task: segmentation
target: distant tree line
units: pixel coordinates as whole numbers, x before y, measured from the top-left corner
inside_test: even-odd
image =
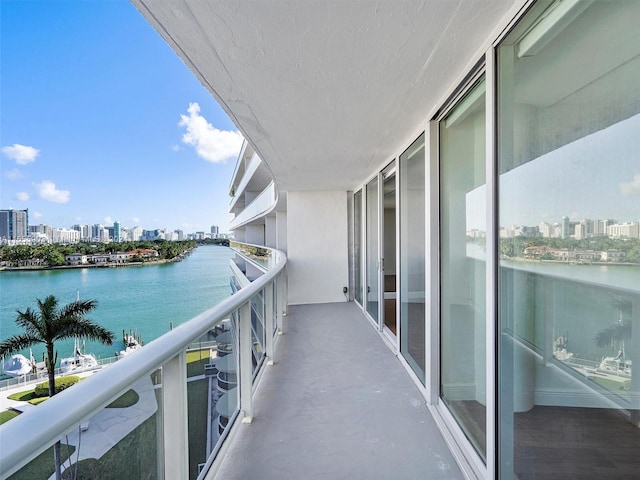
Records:
[[[205,239],[197,240],[197,244],[200,245],[214,245],[225,246],[229,247],[230,243],[229,239],[215,238],[216,239],[207,238]]]
[[[117,252],[126,252],[139,249],[149,249],[157,251],[159,260],[171,260],[197,246],[196,242],[191,240],[183,241],[156,240],[152,241],[101,243],[82,242],[70,245],[57,244],[43,245],[32,245],[0,246],[0,261],[14,267],[25,266],[36,266],[51,267],[65,265],[65,255],[78,254],[90,255],[97,254],[109,254]]]
[[[532,238],[519,236],[521,237],[505,238],[500,239],[500,254],[510,257],[524,257],[524,250],[529,247],[538,246],[545,246],[554,249],[587,250],[600,251],[617,250],[625,253],[624,262],[635,263],[640,263],[640,239],[618,238],[610,238],[606,236],[595,237],[591,237],[583,239],[575,239],[571,238],[567,239],[536,237]]]

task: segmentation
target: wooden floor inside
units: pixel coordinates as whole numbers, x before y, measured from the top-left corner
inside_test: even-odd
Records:
[[[640,479],[640,428],[634,427],[622,410],[544,406],[535,406],[531,411],[515,414],[515,472],[519,480],[579,479],[584,480],[621,480]],[[462,419],[469,425],[468,434],[484,442],[485,420],[485,406],[473,401],[458,401],[450,404],[455,416]]]

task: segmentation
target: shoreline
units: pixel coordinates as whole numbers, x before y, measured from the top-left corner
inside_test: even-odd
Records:
[[[94,264],[72,265],[50,266],[34,266],[12,267],[0,267],[0,272],[7,271],[35,271],[58,270],[74,269],[93,268],[108,268],[131,267],[139,267],[155,265],[159,265],[181,261],[187,256],[191,254],[196,247],[194,247],[171,259],[151,260],[140,262],[128,262],[114,263]]]

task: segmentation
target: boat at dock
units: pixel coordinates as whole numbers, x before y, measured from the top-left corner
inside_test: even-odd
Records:
[[[123,333],[123,341],[125,348],[119,351],[115,354],[118,359],[129,355],[139,350],[142,346],[142,342],[131,333],[127,334]]]
[[[3,374],[9,376],[13,377],[17,377],[29,374],[33,372],[33,362],[21,354],[12,355],[8,361],[4,363],[3,370]]]
[[[93,354],[87,354],[80,349],[77,339],[74,343],[74,355],[70,357],[62,358],[60,364],[60,370],[62,374],[65,374],[84,371],[94,369],[99,367],[99,364],[96,358]]]

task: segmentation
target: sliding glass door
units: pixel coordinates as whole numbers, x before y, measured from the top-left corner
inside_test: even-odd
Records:
[[[400,234],[399,238],[400,248],[400,352],[423,384],[425,383],[425,251],[425,137],[423,133],[399,158],[400,222]]]
[[[500,478],[557,478],[606,479],[638,478],[640,470],[640,201],[640,41],[638,26],[640,2],[571,2],[537,3],[498,47],[498,120],[499,240],[498,430]]]
[[[380,277],[380,248],[378,235],[379,227],[380,208],[379,205],[379,185],[378,176],[377,176],[367,184],[366,189],[366,291],[366,310],[378,325],[379,319]]]
[[[440,396],[480,456],[486,458],[486,286],[486,269],[485,246],[486,233],[485,140],[485,83],[483,79],[477,83],[440,122],[439,134],[440,146],[440,380]]]

